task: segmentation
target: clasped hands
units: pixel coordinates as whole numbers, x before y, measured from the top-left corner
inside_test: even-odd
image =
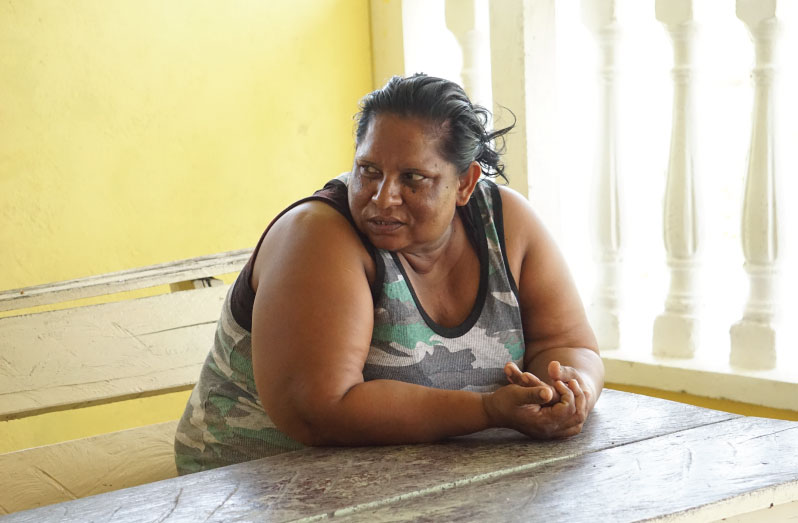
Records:
[[[575,368],[561,365],[558,361],[551,361],[546,368],[553,386],[546,383],[530,372],[522,372],[514,362],[507,363],[504,370],[510,384],[503,387],[484,397],[484,405],[487,414],[496,425],[514,429],[536,439],[557,439],[572,436],[580,432],[593,403],[592,399],[593,393],[583,376]]]

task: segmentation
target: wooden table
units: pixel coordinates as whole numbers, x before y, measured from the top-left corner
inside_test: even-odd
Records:
[[[313,448],[5,516],[2,523],[56,521],[172,522],[177,521],[310,521],[329,519],[357,521],[632,521],[654,518],[710,520],[798,500],[798,423],[740,416],[606,389],[581,435],[557,442],[534,442],[510,430],[491,430],[437,444],[358,448]]]

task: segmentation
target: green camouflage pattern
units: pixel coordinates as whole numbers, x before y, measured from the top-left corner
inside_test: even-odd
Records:
[[[276,428],[264,410],[256,391],[251,356],[251,334],[235,322],[230,306],[231,285],[218,322],[213,346],[206,359],[197,383],[192,392],[178,427],[175,439],[175,455],[178,474],[185,474],[251,460],[301,448],[301,444],[288,437]]]
[[[482,258],[487,255],[487,288],[481,310],[458,328],[443,328],[425,316],[395,253],[379,250],[385,269],[382,292],[375,304],[374,327],[370,350],[364,368],[364,379],[391,379],[444,389],[489,392],[507,383],[503,368],[507,362],[514,361],[521,367],[524,349],[522,326],[518,300],[505,268],[505,262],[494,217],[494,198],[498,198],[498,188],[490,180],[480,180],[469,205],[478,207],[469,209],[477,231],[476,242]],[[474,307],[480,308],[479,299]]]
[[[365,380],[390,379],[450,390],[492,391],[507,383],[502,367],[511,360],[521,366],[524,348],[520,311],[515,289],[507,272],[493,212],[499,194],[496,185],[488,180],[480,180],[468,206],[476,228],[476,239],[486,284],[469,319],[459,327],[447,328],[437,325],[424,314],[395,254],[385,251],[377,251],[385,266],[385,277],[375,303],[373,337],[363,372]],[[178,474],[185,474],[264,457],[301,448],[301,444],[278,430],[264,410],[255,388],[251,354],[251,333],[235,322],[230,305],[231,287],[218,322],[214,342],[179,424],[175,439],[175,454]]]

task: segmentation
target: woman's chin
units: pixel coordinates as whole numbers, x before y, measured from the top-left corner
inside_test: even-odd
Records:
[[[399,238],[382,235],[368,235],[369,241],[378,249],[390,251],[397,251],[404,247],[405,243]]]

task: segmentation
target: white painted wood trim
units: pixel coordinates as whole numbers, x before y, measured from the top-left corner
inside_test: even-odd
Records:
[[[647,354],[628,353],[622,350],[602,354],[607,382],[633,386],[648,387],[674,392],[686,393],[704,397],[729,400],[773,408],[798,411],[798,369],[744,370],[730,366],[728,361],[699,357],[691,359],[665,358]]]
[[[215,276],[241,270],[253,252],[253,248],[248,248],[205,256],[77,279],[18,289],[0,291],[0,311],[12,310],[102,295]]]
[[[742,368],[769,369],[776,367],[777,341],[778,334],[774,322],[776,307],[776,286],[779,236],[778,199],[775,158],[776,128],[774,121],[776,113],[773,85],[776,73],[776,45],[779,23],[776,13],[777,0],[737,0],[737,16],[749,30],[755,48],[755,64],[752,74],[754,85],[754,98],[749,158],[746,176],[742,223],[742,245],[745,258],[744,266],[750,281],[749,296],[742,319],[730,328],[731,348],[730,359],[732,364]]]
[[[595,38],[600,57],[598,75],[598,85],[601,92],[599,126],[596,133],[597,138],[593,198],[594,255],[598,264],[598,276],[590,313],[591,322],[602,350],[614,350],[620,347],[620,309],[621,253],[622,248],[618,161],[619,140],[618,123],[617,51],[619,35],[619,25],[617,19],[617,6],[615,0],[582,0],[583,21]]]
[[[791,482],[769,488],[761,489],[715,503],[706,505],[690,510],[649,520],[651,522],[685,523],[712,522],[739,523],[746,522],[755,523],[783,521],[787,521],[789,516],[798,516],[798,490],[798,482]]]
[[[8,419],[61,409],[189,387],[196,382],[202,365],[213,342],[213,338],[223,301],[230,286],[223,285],[132,300],[0,319],[0,420]]]
[[[692,0],[656,0],[656,18],[664,24],[672,40],[674,61],[672,70],[673,90],[672,128],[664,204],[663,233],[670,275],[670,287],[665,302],[664,312],[655,319],[653,333],[653,353],[668,357],[693,357],[698,347],[699,318],[696,313],[696,254],[698,247],[698,224],[694,177],[694,149],[693,52],[695,27]]]
[[[491,0],[490,5],[490,17],[491,65],[494,127],[501,128],[514,122],[507,108],[517,117],[514,129],[505,136],[506,152],[503,158],[510,187],[529,199],[542,221],[555,238],[561,235],[560,183],[557,174],[557,161],[558,141],[557,122],[556,27],[556,12],[554,0]]]
[[[789,489],[788,488],[777,488],[773,494],[774,501],[769,501],[767,495],[760,503],[764,502],[766,508],[715,519],[715,523],[751,523],[795,521],[798,520],[798,492],[793,492],[793,498],[796,501],[789,501],[779,502],[781,497],[786,497],[781,493]],[[798,490],[794,484],[793,489]]]
[[[176,473],[173,446],[177,420],[162,423],[3,454],[0,458],[0,469],[5,479],[0,490],[0,514],[6,514],[175,477]]]
[[[462,50],[463,64],[461,75],[464,89],[472,102],[492,110],[492,103],[489,12],[488,0],[446,0],[446,22],[447,26],[457,39]]]
[[[446,9],[445,0],[402,0],[402,36],[404,64],[404,75],[408,76],[418,73],[423,73],[447,79],[462,86],[462,51],[456,37],[448,28],[446,22]]]
[[[515,126],[512,132],[504,137],[507,150],[503,157],[510,186],[525,197],[529,195],[528,176],[527,126],[525,110],[526,100],[526,59],[523,47],[524,35],[523,0],[491,0],[490,5],[490,43],[492,82],[491,88],[494,104],[492,108],[495,127],[500,128],[513,123],[512,116],[503,108],[508,108],[516,115]]]

